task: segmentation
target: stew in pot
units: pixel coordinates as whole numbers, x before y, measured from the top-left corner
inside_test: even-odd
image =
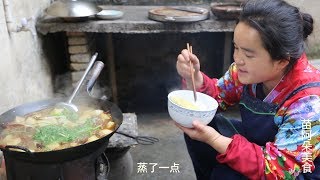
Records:
[[[77,113],[63,108],[51,108],[31,113],[23,117],[18,116],[12,121],[3,125],[3,129],[0,135],[0,145],[3,146],[9,145],[22,146],[27,148],[32,152],[41,152],[64,149],[77,146],[97,140],[111,133],[115,130],[116,125],[112,118],[111,114],[100,109],[89,108],[85,107],[79,107],[79,111]]]

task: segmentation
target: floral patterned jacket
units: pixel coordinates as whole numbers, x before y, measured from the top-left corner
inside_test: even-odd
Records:
[[[314,159],[320,156],[320,87],[316,87],[306,89],[298,93],[285,102],[275,115],[274,120],[279,129],[274,141],[267,143],[262,147],[254,143],[249,142],[246,138],[240,135],[232,136],[233,140],[228,147],[226,152],[217,156],[218,161],[222,163],[226,163],[232,168],[245,175],[250,179],[293,179],[301,173],[313,172],[315,168],[314,163]],[[219,102],[220,108],[225,110],[228,107],[239,103],[243,89],[243,85],[238,80],[236,64],[233,63],[223,77],[219,79],[212,79],[204,74],[204,84],[198,91],[205,93],[212,96]],[[320,72],[309,63],[305,54],[303,54],[291,71],[284,76],[280,82],[269,94],[263,101],[270,103],[278,104],[291,92],[298,87],[309,82],[320,82]],[[251,93],[254,97],[256,94],[256,84],[251,84]]]

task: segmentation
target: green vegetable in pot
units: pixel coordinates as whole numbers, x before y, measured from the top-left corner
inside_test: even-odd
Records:
[[[78,139],[81,140],[79,139],[85,138],[91,135],[96,129],[100,128],[100,126],[95,127],[93,122],[92,119],[88,119],[84,124],[73,127],[65,127],[57,125],[49,125],[37,128],[35,134],[33,138],[37,141],[46,146],[47,145],[54,143],[64,143],[74,141]]]
[[[73,121],[77,120],[79,117],[79,115],[75,112],[66,108],[56,108],[54,109],[50,112],[51,117],[52,116],[65,116],[66,118],[67,119]]]

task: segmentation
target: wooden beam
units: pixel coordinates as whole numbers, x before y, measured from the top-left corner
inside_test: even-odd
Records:
[[[114,53],[114,49],[113,42],[112,33],[107,33],[106,38],[106,60],[109,72],[109,80],[112,91],[112,98],[114,103],[117,104],[118,104],[117,86],[116,75],[115,62]]]
[[[233,32],[225,32],[224,47],[224,53],[223,57],[224,55],[223,68],[223,73],[225,73],[228,69],[230,65],[232,62],[232,46]]]

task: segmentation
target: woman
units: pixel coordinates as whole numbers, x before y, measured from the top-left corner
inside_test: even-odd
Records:
[[[218,101],[221,109],[224,110],[231,106],[239,105],[242,121],[228,120],[217,114],[209,125],[205,125],[195,120],[193,124],[194,128],[186,128],[176,124],[185,134],[185,140],[198,179],[293,179],[320,179],[320,72],[309,64],[305,52],[304,40],[313,32],[313,19],[309,14],[303,13],[297,8],[281,0],[250,0],[245,3],[234,32],[234,62],[222,78],[218,79],[211,79],[200,71],[200,63],[196,55],[189,53],[185,48],[177,58],[177,71],[184,80],[187,89],[192,89],[191,82],[191,75],[189,69],[189,60],[193,63],[195,69],[194,74],[197,91],[210,95]]]

